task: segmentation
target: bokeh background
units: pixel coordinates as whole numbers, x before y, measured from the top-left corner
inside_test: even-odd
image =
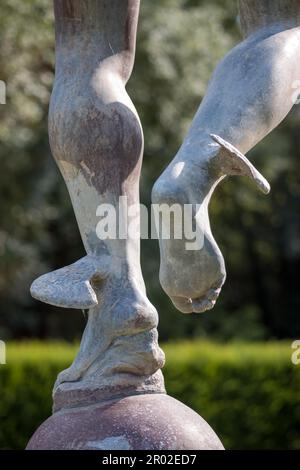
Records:
[[[159,331],[162,344],[168,342],[166,375],[169,392],[196,408],[213,426],[229,448],[300,448],[300,368],[291,363],[291,341],[300,338],[300,293],[298,272],[300,268],[300,104],[277,129],[248,154],[250,158],[271,183],[272,191],[268,197],[261,196],[253,185],[243,178],[228,179],[217,188],[210,209],[213,232],[226,260],[228,278],[215,309],[205,314],[185,316],[177,311],[163,292],[158,282],[159,254],[157,241],[142,241],[142,265],[149,297],[158,310],[160,317]],[[50,393],[55,374],[72,360],[86,320],[81,311],[59,309],[33,300],[29,294],[30,283],[39,275],[71,263],[83,256],[84,252],[66,187],[50,153],[47,131],[47,111],[54,75],[54,37],[52,4],[51,0],[1,0],[0,35],[0,79],[7,84],[7,103],[0,108],[0,338],[8,343],[7,365],[0,365],[0,448],[22,448],[33,430],[50,412]],[[135,69],[127,88],[141,117],[145,136],[145,150],[141,184],[141,201],[149,207],[152,184],[175,154],[204,95],[210,75],[218,61],[240,38],[236,0],[142,0]]]

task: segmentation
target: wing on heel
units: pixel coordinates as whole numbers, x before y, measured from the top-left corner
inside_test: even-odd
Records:
[[[220,155],[218,155],[218,163],[223,174],[228,175],[236,175],[247,176],[253,180],[261,191],[265,194],[269,193],[271,188],[269,183],[263,176],[253,165],[241,152],[228,142],[223,139],[219,136],[214,134],[210,134],[211,138],[220,145],[222,151]]]
[[[60,307],[82,309],[92,308],[98,304],[97,296],[93,286],[93,281],[96,282],[105,279],[108,273],[108,263],[104,259],[95,257],[88,255],[70,265],[43,275],[36,279],[32,284],[30,290],[32,297],[43,302]],[[103,261],[102,266],[99,264]]]

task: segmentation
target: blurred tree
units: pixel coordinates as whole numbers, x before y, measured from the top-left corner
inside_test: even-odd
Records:
[[[54,74],[54,41],[52,3],[46,0],[2,0],[0,24],[0,79],[7,83],[7,105],[0,105],[0,214],[0,337],[62,337],[69,339],[80,336],[85,320],[81,312],[58,309],[34,301],[29,294],[30,282],[40,274],[72,262],[84,254],[67,191],[50,154],[47,132],[47,110]],[[300,264],[300,229],[297,211],[300,200],[298,111],[297,106],[288,119],[274,132],[253,150],[250,156],[271,181],[273,190],[269,197],[261,197],[247,180],[236,178],[224,182],[217,190],[211,208],[213,230],[227,260],[228,281],[214,311],[198,316],[185,316],[176,311],[160,288],[158,280],[159,253],[157,241],[143,241],[142,246],[142,261],[149,296],[160,313],[160,333],[163,338],[189,336],[210,336],[225,340],[240,337],[251,339],[294,337],[300,334],[300,292],[297,285],[297,270]],[[209,77],[218,60],[239,40],[236,0],[142,0],[135,70],[128,87],[142,120],[145,136],[145,153],[141,187],[141,201],[149,206],[152,184],[177,151],[205,91]]]

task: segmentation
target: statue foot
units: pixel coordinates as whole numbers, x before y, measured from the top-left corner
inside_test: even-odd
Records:
[[[219,182],[227,175],[235,175],[248,176],[254,181],[261,191],[267,194],[270,190],[269,184],[243,154],[219,136],[212,134],[205,153],[210,156],[196,162],[187,155],[179,153],[156,182],[153,189],[152,202],[160,206],[164,204],[170,208],[175,204],[180,206],[184,215],[185,205],[192,206],[192,212],[197,230],[198,238],[197,242],[191,244],[183,232],[181,240],[172,236],[168,239],[159,234],[161,259],[160,270],[160,280],[162,287],[177,308],[183,313],[200,313],[213,308],[220,293],[226,277],[225,263],[221,252],[211,232],[208,211],[209,202],[214,190]]]
[[[38,278],[32,283],[30,291],[32,296],[36,299],[49,304],[60,307],[82,309],[87,309],[96,306],[98,303],[97,296],[92,285],[102,280],[108,275],[109,257],[107,256],[98,257],[90,255],[87,255],[76,262],[70,265],[43,275]]]

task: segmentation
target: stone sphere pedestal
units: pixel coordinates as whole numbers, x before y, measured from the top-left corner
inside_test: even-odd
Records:
[[[205,420],[192,410],[177,400],[165,394],[141,394],[80,408],[66,409],[55,413],[42,424],[29,441],[27,449],[32,450],[224,450],[222,444],[217,436]]]

